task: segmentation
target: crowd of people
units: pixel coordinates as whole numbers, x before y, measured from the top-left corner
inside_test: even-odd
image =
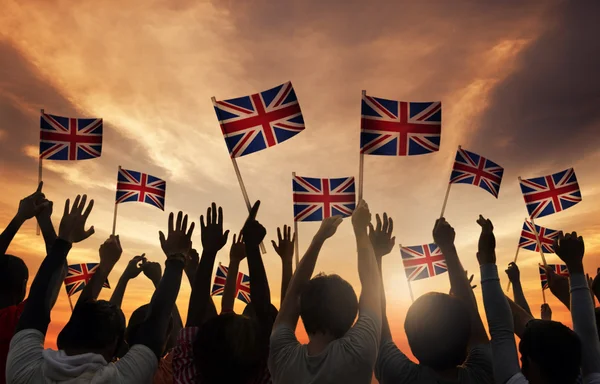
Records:
[[[292,266],[295,236],[287,225],[278,231],[278,240],[272,243],[282,262],[281,308],[274,308],[260,249],[267,230],[256,220],[260,202],[255,203],[240,233],[234,236],[227,279],[220,312],[214,305],[210,292],[216,254],[228,243],[229,231],[223,228],[223,209],[212,204],[200,219],[201,253],[193,249],[194,222],[181,212],[169,215],[167,233],[160,232],[159,241],[166,257],[163,274],[161,264],[148,261],[144,255],[134,257],[126,267],[109,301],[98,299],[101,288],[122,254],[119,236],[111,236],[100,248],[98,269],[77,300],[69,320],[56,339],[58,350],[43,349],[51,312],[67,271],[67,256],[73,245],[89,238],[95,230],[86,223],[95,203],[84,195],[66,201],[57,234],[51,220],[53,203],[44,196],[41,184],[33,194],[21,200],[17,213],[0,236],[0,383],[104,383],[369,384],[374,376],[383,384],[471,383],[548,384],[600,383],[600,342],[593,294],[600,299],[600,276],[590,280],[583,269],[584,241],[576,233],[560,234],[553,247],[570,271],[570,278],[556,275],[550,267],[547,271],[550,289],[571,311],[574,330],[552,319],[548,305],[542,306],[541,319],[535,319],[524,295],[517,265],[512,262],[506,271],[513,286],[514,301],[507,297],[501,289],[496,259],[493,222],[480,216],[477,221],[481,228],[477,253],[489,337],[480,315],[471,282],[461,264],[454,243],[455,231],[443,217],[433,227],[433,239],[445,256],[451,287],[450,294],[433,292],[421,296],[409,307],[404,326],[410,348],[418,363],[411,361],[394,343],[386,314],[386,302],[382,276],[382,258],[394,248],[393,221],[386,213],[373,217],[366,202],[359,201],[351,217],[356,243],[361,292],[358,298],[352,286],[338,274],[315,274],[314,268],[324,243],[335,234],[342,217],[326,217],[294,272]],[[25,298],[29,271],[22,259],[5,253],[23,222],[36,217],[48,250]],[[142,273],[151,280],[156,288],[149,303],[137,308],[127,321],[121,309],[128,282]],[[238,266],[243,259],[248,259],[251,300],[241,315],[233,312]],[[192,288],[185,324],[175,304],[184,272]],[[294,334],[300,317],[310,340],[302,345]],[[514,335],[520,339],[518,351]]]

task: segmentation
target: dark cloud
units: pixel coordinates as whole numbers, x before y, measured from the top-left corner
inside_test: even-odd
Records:
[[[600,34],[600,24],[597,19],[600,14],[600,2],[592,1],[565,2],[552,9],[548,15],[548,30],[520,55],[517,70],[493,91],[489,108],[481,119],[481,129],[477,132],[476,146],[490,147],[490,155],[500,162],[534,162],[538,159],[553,162],[555,167],[568,167],[571,162],[585,157],[588,152],[596,151],[600,142],[600,46],[597,41]]]

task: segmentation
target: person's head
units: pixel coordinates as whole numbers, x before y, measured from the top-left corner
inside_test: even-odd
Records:
[[[327,335],[336,339],[342,337],[352,326],[358,313],[358,302],[356,294],[349,283],[336,274],[329,275],[319,274],[310,280],[303,290],[300,297],[300,315],[305,328],[309,337],[320,334]]]
[[[23,260],[18,257],[10,255],[4,255],[0,257],[0,291],[1,305],[4,306],[16,305],[23,301],[25,297],[28,278],[28,269]]]
[[[579,376],[582,357],[580,340],[574,332],[563,324],[554,321],[532,320],[527,325],[521,339],[519,346],[522,364],[522,372],[531,384],[574,384]]]
[[[119,307],[107,301],[101,300],[90,300],[76,304],[70,319],[58,336],[57,341],[58,348],[65,351],[68,355],[76,355],[90,352],[103,355],[109,363],[116,354],[118,348],[123,341],[125,329],[125,316]]]
[[[253,303],[252,302],[248,304],[247,304],[245,308],[244,307],[243,315],[244,315],[250,318],[255,318],[256,315]],[[273,321],[275,320],[278,314],[278,311],[276,307],[272,304],[271,303],[269,315]]]
[[[202,375],[203,382],[212,383],[243,383],[255,376],[260,368],[260,364],[265,358],[268,351],[268,335],[261,335],[259,327],[255,320],[243,315],[238,315],[234,313],[225,313],[208,320],[202,325],[194,343],[194,363]]]
[[[124,338],[126,342],[129,347],[133,346],[138,338],[138,333],[142,325],[146,320],[149,313],[150,304],[145,304],[134,311],[131,315],[124,334]],[[173,320],[171,316],[165,337],[163,348],[163,352],[164,354],[168,341],[168,335],[172,332],[173,328]]]
[[[433,369],[439,371],[453,368],[463,363],[468,353],[468,343],[471,332],[471,319],[466,305],[458,298],[443,293],[431,292],[416,299],[409,309],[404,324],[405,330],[409,344],[414,355],[420,363]]]

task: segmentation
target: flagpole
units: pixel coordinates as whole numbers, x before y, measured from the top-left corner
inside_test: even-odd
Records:
[[[235,157],[230,156],[233,166],[235,172],[242,192],[243,197],[247,207],[249,213],[252,207],[242,177],[238,166]],[[266,249],[263,243],[260,244],[261,253],[264,254],[266,253]],[[214,96],[210,98],[214,106],[216,109],[216,99]],[[219,122],[221,126],[221,119],[217,114]]]
[[[362,148],[360,149],[359,160],[359,182],[358,199],[359,203],[363,198],[363,186],[364,164],[364,153],[362,152]],[[362,97],[361,102],[362,104],[362,99],[364,99],[366,95],[366,90],[362,90]],[[362,115],[361,117],[361,133],[362,131]],[[360,143],[359,146],[360,148]]]
[[[533,218],[531,218],[531,221],[536,238],[536,241],[539,249],[540,255],[542,259],[544,266],[547,266],[547,263],[544,255],[542,246],[540,241],[539,236],[537,232],[536,226]]]
[[[407,280],[409,293],[410,294],[411,302],[414,303],[414,298],[412,288],[411,281],[409,280]]]
[[[296,270],[299,264],[299,247],[298,228],[298,224],[294,216],[294,231],[295,245],[294,243],[295,249],[295,262]],[[297,173],[293,172],[292,173],[293,178],[295,178]]]
[[[448,184],[448,186],[446,192],[443,204],[442,209],[440,216],[440,218],[444,217],[444,215],[451,187],[452,183],[451,184],[449,179]],[[459,145],[458,148],[459,151],[461,149],[461,145]],[[451,173],[452,175],[452,171],[451,169]]]
[[[542,293],[543,299],[543,303],[545,304],[547,303],[546,301],[545,290],[542,286]]]
[[[517,246],[517,250],[515,255],[513,263],[516,263],[517,261],[520,248],[521,247]],[[507,292],[509,291],[511,286],[511,283],[510,278],[507,287]]]
[[[74,308],[73,307],[73,305],[71,300],[71,296],[68,293],[67,291],[67,293],[68,299],[71,311],[72,313]]]
[[[38,187],[42,180],[42,171],[43,167],[42,163],[42,159],[41,155],[39,155],[38,168]],[[36,226],[36,235],[39,236],[41,231],[40,229],[39,222]],[[41,109],[41,115],[44,115],[44,109]]]
[[[112,235],[114,236],[116,232],[117,211],[118,205],[118,204],[116,200],[115,201],[114,213],[113,218]],[[119,175],[121,168],[120,164],[118,167],[118,175]]]

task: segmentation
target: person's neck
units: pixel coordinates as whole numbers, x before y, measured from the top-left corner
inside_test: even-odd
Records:
[[[324,351],[331,342],[335,340],[335,339],[332,335],[328,334],[318,333],[320,334],[315,334],[309,335],[309,342],[307,345],[308,354],[311,356],[316,355]]]

